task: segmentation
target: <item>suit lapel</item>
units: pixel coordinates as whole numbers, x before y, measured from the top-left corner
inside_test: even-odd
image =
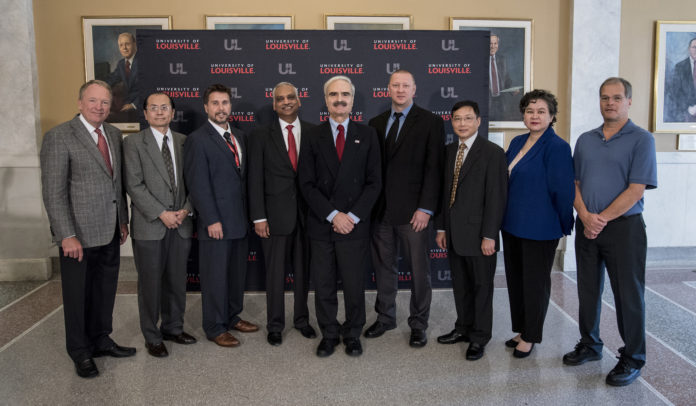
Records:
[[[329,125],[328,121],[321,125],[325,126],[323,127],[320,133],[318,142],[320,151],[327,163],[328,168],[333,178],[335,179],[338,173],[340,164],[338,158],[334,142],[330,124]],[[345,155],[345,148],[344,153]]]
[[[208,133],[211,138],[212,142],[225,154],[227,160],[228,158],[239,175],[240,173],[240,168],[237,168],[234,162],[235,159],[234,154],[229,147],[227,143],[223,138],[211,124],[208,121],[207,124]],[[242,163],[242,167],[246,161],[246,154]],[[235,137],[239,142],[238,145],[241,145],[241,141]],[[230,127],[231,134],[232,132]],[[244,150],[241,152],[244,153]]]
[[[105,161],[92,137],[78,116],[77,116],[72,120],[71,125],[75,131],[74,132],[78,141],[84,145],[92,157],[96,160],[98,164],[107,175],[111,177],[111,175],[107,169]],[[113,150],[112,142],[110,145],[111,155],[115,157],[116,154]],[[112,161],[112,169],[116,170]]]
[[[170,183],[169,175],[163,160],[161,150],[158,146],[156,139],[151,129],[152,128],[148,128],[142,140],[143,144],[153,163],[160,175],[170,187],[174,187]],[[172,140],[173,145],[175,145],[173,138]],[[179,159],[176,156],[175,159]]]
[[[542,135],[532,147],[520,160],[514,167],[510,175],[511,176],[516,173],[518,168],[525,165],[529,162],[538,154],[544,149],[544,145],[549,141],[549,138],[553,135],[553,131],[550,126]],[[527,134],[522,145],[524,148],[524,143],[528,140],[529,134]],[[514,157],[511,158],[514,159]]]
[[[418,116],[418,112],[414,103],[408,115],[406,116],[405,121],[401,129],[398,134],[397,140],[390,156],[395,155],[398,150],[408,136],[410,128],[416,123]],[[399,124],[396,121],[395,124]]]
[[[176,134],[172,131],[172,136],[174,149],[175,159],[174,165],[177,166],[178,162],[178,168],[183,168],[183,146],[185,141],[185,137],[180,134]],[[183,170],[176,170],[177,181],[178,185],[184,184],[184,177]],[[178,191],[182,190],[178,187]]]
[[[458,179],[458,183],[461,183],[466,176],[468,172],[473,166],[475,162],[479,159],[481,155],[483,142],[486,142],[478,134],[476,138],[472,145],[470,150],[467,154],[465,159],[462,165]]]

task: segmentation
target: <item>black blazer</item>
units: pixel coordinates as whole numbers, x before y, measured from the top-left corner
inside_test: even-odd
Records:
[[[342,161],[339,162],[329,122],[327,121],[304,133],[301,146],[302,150],[299,159],[299,174],[300,188],[310,210],[307,220],[307,232],[310,238],[325,241],[347,240],[369,238],[370,216],[374,204],[380,192],[381,184],[380,155],[378,141],[374,129],[351,121],[348,126],[347,135]],[[333,232],[332,226],[325,218],[334,210],[346,213],[351,212],[361,220],[350,234],[344,235]]]
[[[277,118],[273,124],[255,129],[248,141],[249,161],[248,170],[248,181],[249,211],[251,220],[268,219],[270,231],[276,235],[287,235],[293,232],[298,221],[304,224],[307,211],[307,207],[300,193],[297,175],[291,164],[279,122]],[[301,133],[300,146],[298,158],[304,152],[309,130],[315,125],[307,122],[300,121]]]
[[[449,208],[452,180],[458,146],[458,139],[446,147],[446,165],[444,171],[444,184],[442,198],[442,211],[436,220],[438,229],[444,229],[447,233],[448,248],[462,256],[483,256],[481,249],[482,237],[496,240],[496,251],[499,250],[499,235],[506,207],[508,174],[505,154],[502,148],[482,137],[477,136],[461,168],[454,204]]]
[[[388,154],[385,148],[386,128],[391,109],[371,119],[368,124],[377,131],[382,159],[383,188],[374,210],[375,219],[393,225],[408,224],[417,208],[422,208],[437,213],[440,206],[442,164],[445,138],[443,118],[414,104],[409,112],[399,133],[394,149]],[[385,212],[390,214],[385,219]]]
[[[246,204],[246,169],[249,158],[246,147],[246,138],[244,133],[236,128],[230,128],[236,139],[242,154],[241,168],[236,167],[234,155],[224,140],[207,120],[204,125],[189,135],[184,143],[184,172],[186,184],[189,189],[189,196],[198,216],[197,220],[198,240],[209,240],[207,226],[221,221],[223,229],[223,239],[237,239],[245,237],[248,229],[248,222]]]
[[[668,117],[666,121],[687,122],[692,120],[687,110],[689,106],[696,104],[696,89],[694,86],[690,60],[688,57],[675,65],[674,71],[670,83],[671,113],[672,117]]]

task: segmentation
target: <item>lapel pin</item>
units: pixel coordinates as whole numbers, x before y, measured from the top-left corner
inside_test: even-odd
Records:
[[[357,144],[361,143],[360,142],[360,140],[357,139],[353,141],[356,143]]]

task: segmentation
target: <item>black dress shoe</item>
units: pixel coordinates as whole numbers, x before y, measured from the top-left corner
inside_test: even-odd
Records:
[[[354,356],[354,357],[362,355],[363,351],[359,338],[344,338],[343,343],[344,341],[345,347],[345,353],[350,356]]]
[[[86,358],[75,362],[75,366],[77,375],[83,378],[92,378],[98,376],[99,372],[92,358]]]
[[[534,347],[534,343],[532,343],[532,345],[529,351],[525,352],[518,350],[515,348],[513,352],[513,356],[517,358],[525,358],[529,356],[532,352]]]
[[[269,332],[267,336],[267,340],[270,345],[276,346],[280,346],[282,343],[282,334],[279,332]]]
[[[193,344],[197,342],[196,338],[182,331],[179,335],[175,335],[163,333],[163,339],[168,341],[172,341],[178,344],[182,344],[186,345]]]
[[[593,361],[602,359],[602,354],[596,352],[584,344],[582,343],[578,343],[573,351],[566,353],[563,357],[563,363],[567,365],[574,366],[581,365],[589,361]]]
[[[389,326],[379,321],[375,321],[364,333],[365,338],[376,338],[384,334],[386,331],[394,329],[397,326]]]
[[[635,368],[630,365],[625,357],[621,356],[617,364],[610,372],[607,376],[606,381],[607,384],[613,386],[624,386],[628,385],[637,379],[641,375],[640,368]]]
[[[338,345],[339,341],[338,339],[331,339],[323,338],[320,343],[315,354],[319,357],[327,357],[333,354],[335,346]]]
[[[484,353],[484,346],[478,343],[472,342],[471,342],[466,352],[466,359],[472,361],[477,360],[483,357]]]
[[[458,342],[469,342],[469,338],[467,334],[460,333],[453,329],[449,334],[442,335],[437,338],[438,343],[445,344],[454,344]]]
[[[315,329],[310,325],[308,324],[302,327],[296,327],[297,330],[299,330],[303,337],[310,339],[316,338],[317,337]]]
[[[424,347],[427,343],[427,336],[425,330],[419,329],[412,329],[409,341],[409,344],[411,347],[418,348]]]
[[[515,348],[519,342],[513,339],[510,339],[505,342],[505,346],[509,348]]]
[[[161,358],[169,356],[166,346],[162,343],[161,342],[157,344],[150,343],[146,343],[146,347],[148,351],[148,352],[151,356]]]
[[[117,345],[119,344],[114,343],[112,347],[105,349],[95,350],[92,357],[96,357],[109,356],[119,358],[134,356],[136,352],[136,349],[132,347],[124,347]]]

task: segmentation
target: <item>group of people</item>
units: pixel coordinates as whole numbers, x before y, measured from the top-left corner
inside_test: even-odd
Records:
[[[192,345],[197,339],[184,331],[186,263],[194,231],[198,239],[203,329],[207,339],[225,348],[241,344],[231,331],[254,332],[260,328],[242,317],[250,223],[262,242],[266,277],[267,343],[281,346],[285,324],[284,293],[286,267],[294,273],[293,326],[306,338],[316,338],[307,305],[310,278],[315,291],[316,317],[321,337],[316,356],[329,357],[342,340],[347,355],[358,356],[363,352],[360,336],[373,340],[397,326],[398,257],[406,258],[412,279],[408,322],[410,347],[425,347],[431,301],[429,239],[435,229],[437,246],[448,250],[457,318],[452,331],[437,338],[442,345],[469,341],[466,360],[480,360],[491,337],[493,284],[501,230],[514,337],[504,343],[516,358],[526,358],[541,339],[550,296],[551,272],[559,239],[573,230],[573,206],[578,213],[576,245],[581,341],[562,360],[568,366],[602,358],[599,323],[604,267],[608,271],[615,296],[619,331],[625,343],[617,365],[606,378],[610,385],[627,385],[637,378],[645,361],[644,290],[646,242],[642,213],[643,191],[657,186],[653,136],[628,120],[632,86],[622,78],[608,78],[599,89],[603,125],[580,136],[573,158],[568,143],[553,132],[558,106],[555,96],[541,89],[523,95],[519,108],[529,132],[513,139],[507,152],[478,134],[481,118],[478,103],[467,99],[452,106],[451,123],[458,140],[445,148],[444,119],[415,104],[416,84],[412,73],[402,69],[391,74],[388,86],[392,106],[365,125],[350,119],[356,89],[348,76],[334,76],[325,82],[323,91],[329,118],[317,126],[299,119],[300,100],[296,86],[286,82],[277,83],[272,92],[277,121],[248,135],[230,125],[231,89],[218,83],[207,88],[202,98],[208,121],[187,137],[169,129],[175,106],[168,94],[156,92],[145,98],[142,109],[150,128],[122,139],[120,131],[106,122],[112,96],[108,83],[93,79],[79,90],[79,115],[47,132],[41,150],[43,196],[55,242],[59,243],[67,348],[80,377],[98,376],[94,356],[134,356],[136,349],[119,346],[110,338],[119,264],[119,247],[129,234],[125,192],[131,197],[130,228],[137,271],[140,324],[149,355],[162,358],[169,353],[163,341]],[[376,321],[363,331],[366,321],[364,280],[372,264],[377,288]],[[337,288],[342,287],[346,320],[338,322]]]

